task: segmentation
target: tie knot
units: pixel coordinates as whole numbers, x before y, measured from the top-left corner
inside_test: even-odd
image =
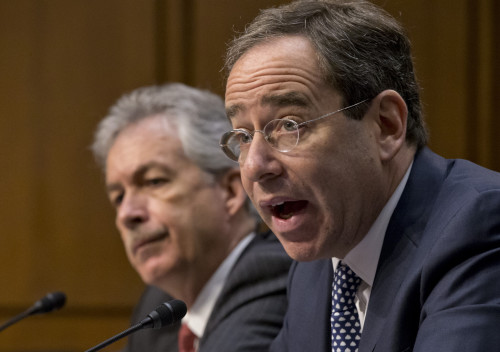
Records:
[[[187,324],[182,324],[178,334],[178,339],[179,351],[182,352],[194,352],[195,350],[195,342],[196,336],[189,328]]]
[[[358,288],[360,284],[361,280],[345,263],[339,262],[338,266],[335,272],[333,284],[333,298],[334,302],[338,303],[341,309],[347,309],[346,307],[354,304],[354,299]]]

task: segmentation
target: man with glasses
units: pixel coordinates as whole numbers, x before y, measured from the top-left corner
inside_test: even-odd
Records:
[[[120,233],[129,261],[145,283],[149,285],[136,309],[134,325],[165,300],[173,297],[184,301],[189,309],[182,323],[159,330],[145,330],[130,336],[126,352],[192,352],[196,350],[200,352],[268,351],[270,343],[280,330],[286,308],[286,280],[291,261],[274,235],[268,231],[258,231],[259,219],[242,187],[238,165],[225,157],[220,151],[218,143],[220,134],[229,128],[222,99],[212,93],[179,84],[168,84],[160,86],[143,87],[121,97],[98,126],[93,145],[94,154],[104,170],[108,197],[116,211],[116,225]]]
[[[289,306],[283,328],[271,347],[271,351],[494,351],[500,343],[500,175],[463,160],[446,160],[426,148],[427,136],[422,117],[418,85],[414,73],[409,41],[399,23],[383,10],[366,1],[315,0],[296,2],[262,11],[237,39],[231,43],[227,53],[226,111],[233,128],[222,136],[220,143],[225,154],[240,165],[243,186],[264,220],[278,237],[289,255],[296,260],[290,271],[288,287]]]

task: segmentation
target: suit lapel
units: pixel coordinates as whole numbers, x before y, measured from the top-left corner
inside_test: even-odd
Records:
[[[276,237],[270,232],[257,234],[240,255],[229,273],[222,290],[215,304],[206,326],[204,336],[200,341],[201,347],[214,331],[218,329],[222,322],[246,305],[256,300],[260,300],[265,303],[270,297],[285,298],[285,290],[287,275],[291,261]],[[254,316],[257,320],[259,312],[256,312]],[[283,315],[285,308],[285,304],[283,304]],[[273,311],[271,314],[281,314]],[[275,309],[280,309],[278,304]]]
[[[333,276],[333,271],[331,259],[325,259],[308,262],[302,262],[297,264],[294,270],[292,266],[291,274],[292,280],[289,289],[289,310],[287,313],[289,316],[287,329],[289,334],[286,338],[289,352],[316,351],[331,351],[331,336],[330,323],[331,301],[331,288]]]
[[[303,303],[311,305],[310,309],[313,313],[311,317],[310,323],[304,324],[304,333],[303,331],[304,340],[308,342],[309,346],[305,346],[301,351],[331,351],[331,325],[330,321],[331,311],[331,294],[333,278],[333,269],[331,260],[323,260],[318,263],[321,267],[319,277],[315,280],[311,280],[309,287],[310,291],[306,296]]]
[[[371,294],[359,352],[368,352],[373,350],[384,329],[385,322],[397,296],[399,290],[409,271],[432,207],[441,186],[446,165],[445,160],[435,155],[425,147],[417,154],[406,186],[388,225]]]

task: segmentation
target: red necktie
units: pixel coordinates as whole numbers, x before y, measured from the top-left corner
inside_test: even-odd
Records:
[[[178,335],[179,352],[195,352],[194,341],[195,343],[196,336],[189,328],[186,324],[182,324]]]

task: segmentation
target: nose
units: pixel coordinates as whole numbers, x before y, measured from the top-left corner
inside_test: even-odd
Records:
[[[134,229],[141,224],[147,221],[149,216],[147,208],[147,198],[139,193],[130,193],[125,194],[120,205],[117,210],[116,221],[118,227],[123,226],[129,229]]]
[[[240,168],[242,176],[254,182],[261,182],[275,177],[281,173],[281,166],[277,159],[273,156],[279,151],[276,150],[266,141],[263,133],[256,133],[242,163],[240,163]]]

